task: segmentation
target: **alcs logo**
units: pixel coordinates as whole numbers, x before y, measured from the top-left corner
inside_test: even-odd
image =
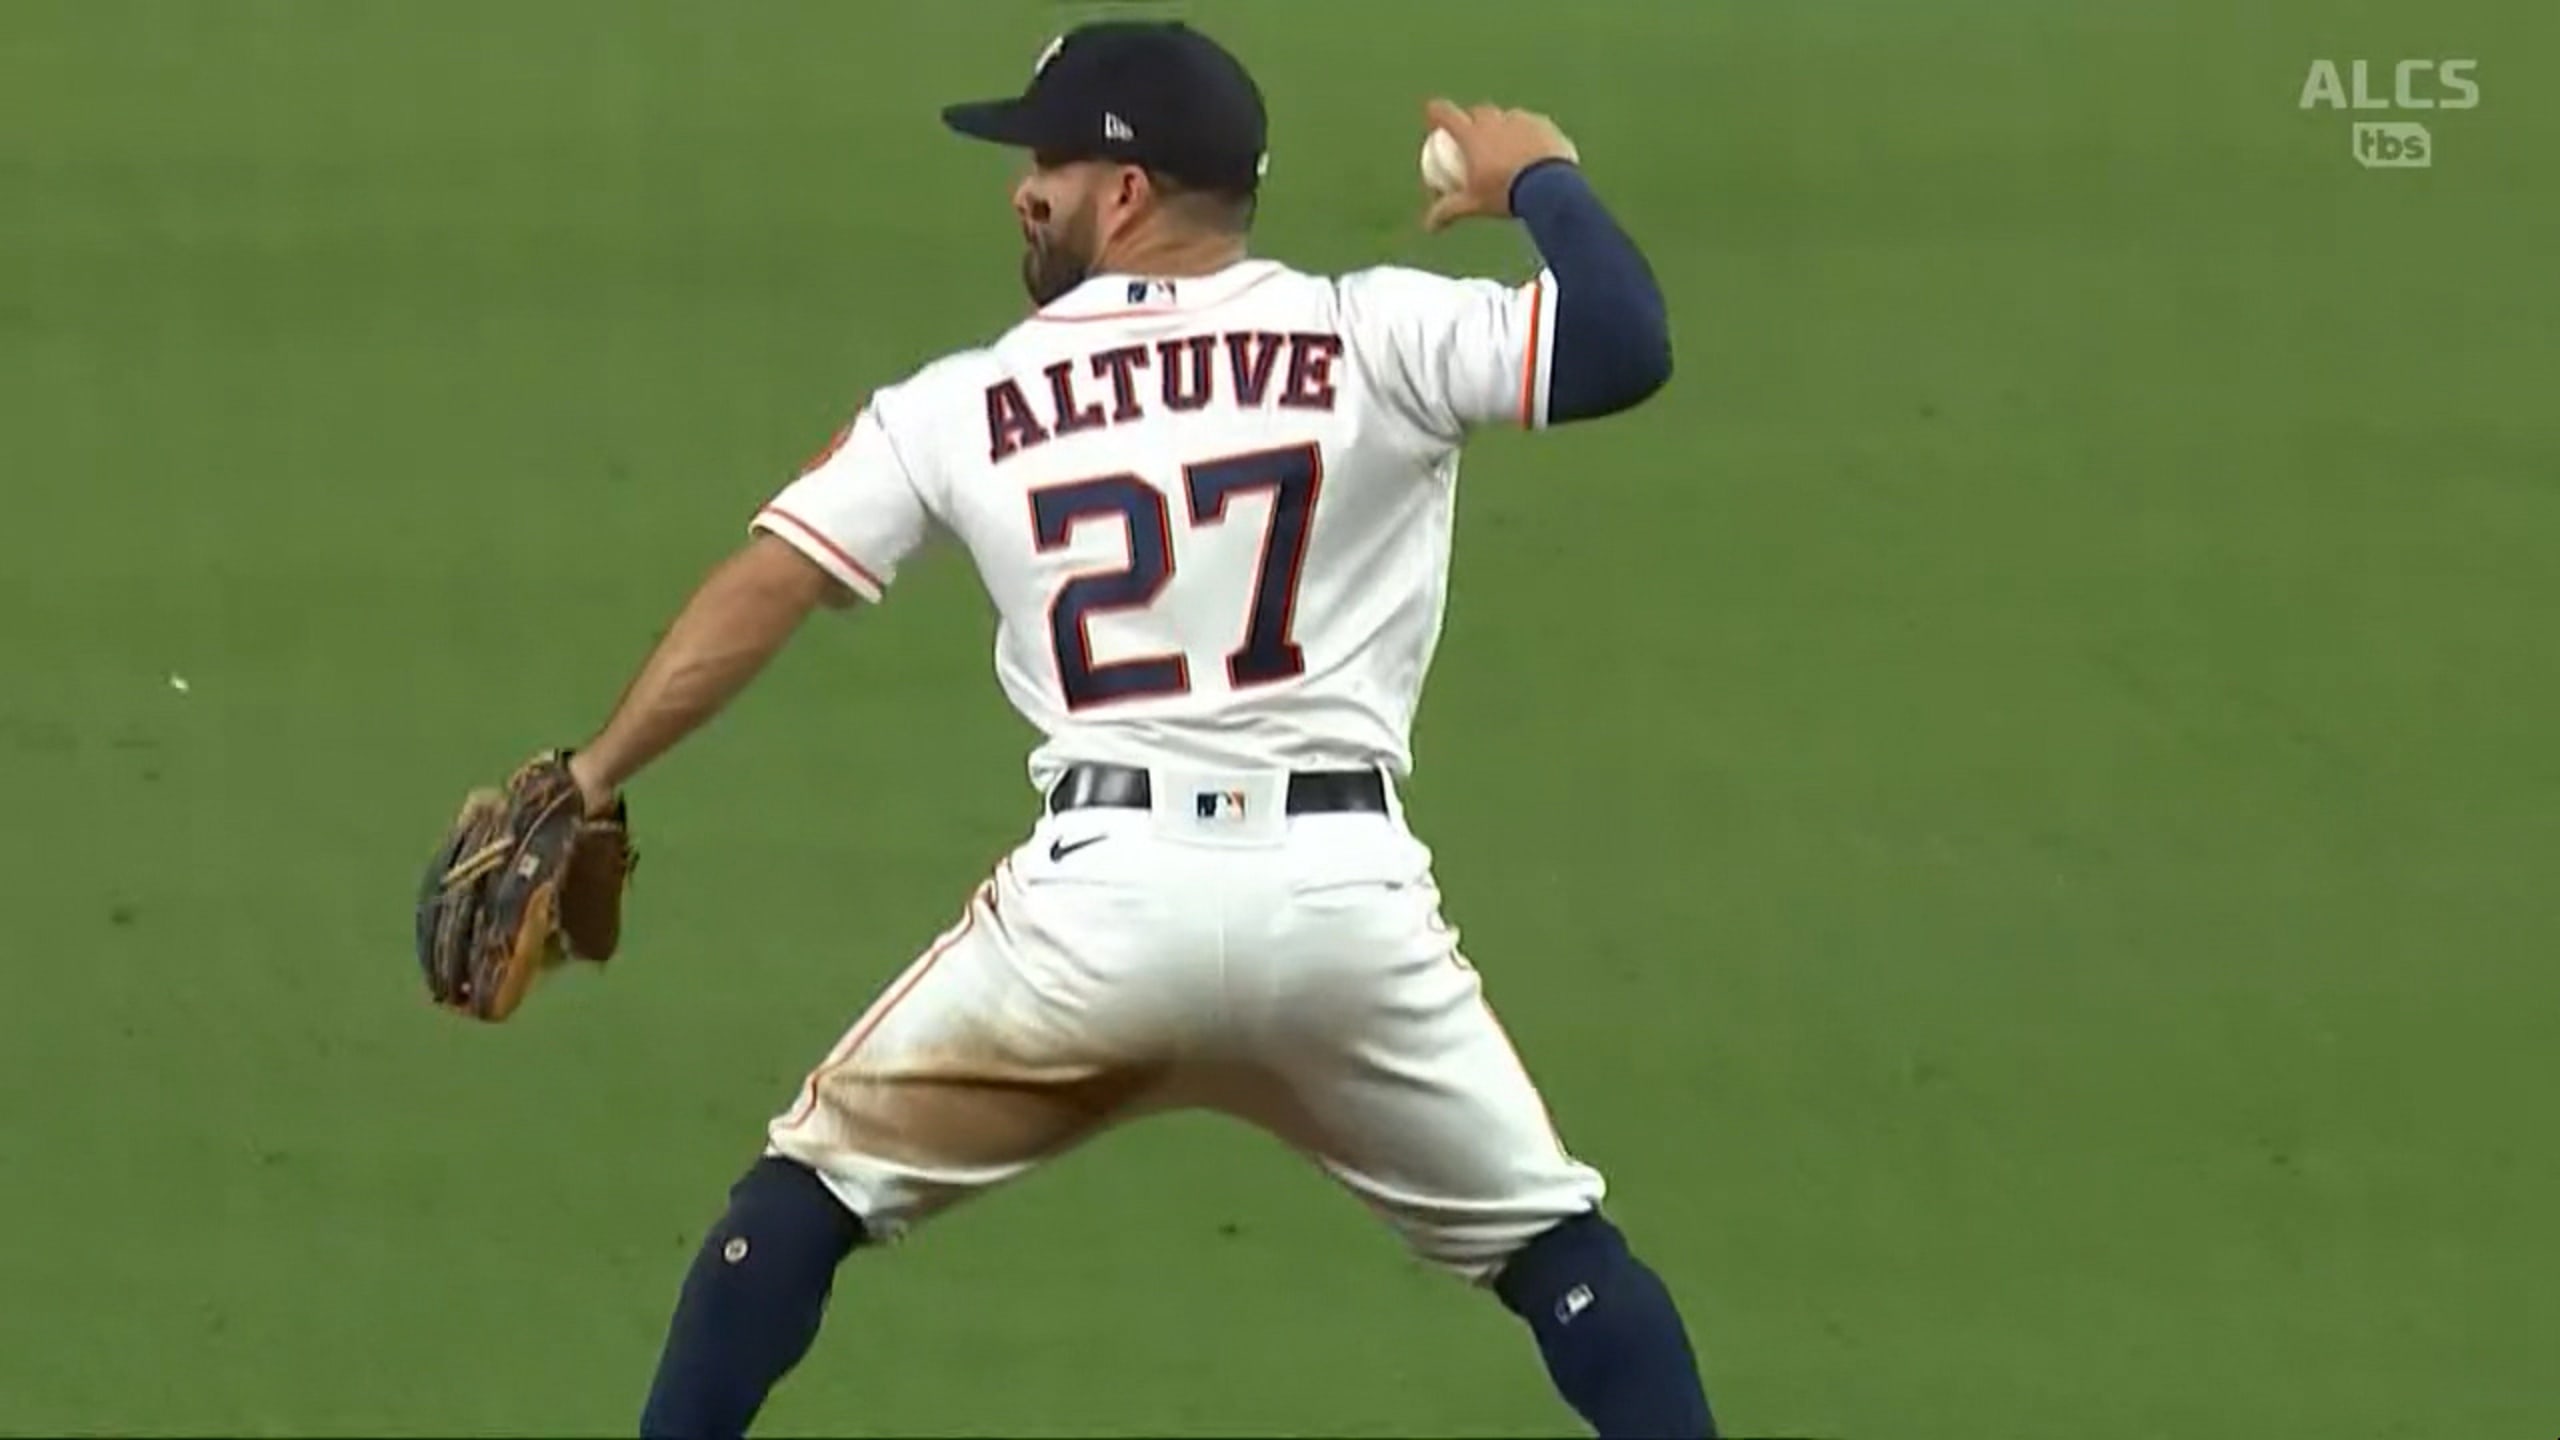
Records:
[[[2373,68],[2366,60],[2352,60],[2344,77],[2336,61],[2318,58],[2312,62],[2300,93],[2299,108],[2306,110],[2323,107],[2365,110],[2475,109],[2480,102],[2480,89],[2473,75],[2477,67],[2476,59],[2402,60],[2392,67],[2392,90],[2389,97],[2376,94],[2372,88]],[[2418,78],[2430,72],[2453,98],[2436,99],[2420,93]]]
[[[2308,111],[2316,108],[2392,111],[2461,110],[2475,108],[2480,102],[2476,59],[2403,59],[2390,68],[2390,94],[2376,93],[2376,67],[2361,59],[2349,62],[2344,72],[2336,61],[2318,58],[2311,63],[2300,92],[2298,108]],[[2414,120],[2356,122],[2351,128],[2351,153],[2364,168],[2423,168],[2432,164],[2434,138],[2426,125]]]

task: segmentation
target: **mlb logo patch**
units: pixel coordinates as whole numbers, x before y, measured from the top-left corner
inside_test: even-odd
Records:
[[[1196,814],[1199,819],[1241,821],[1247,816],[1246,796],[1242,790],[1197,791],[1195,797]]]

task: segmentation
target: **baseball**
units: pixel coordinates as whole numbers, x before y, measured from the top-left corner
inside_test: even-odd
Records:
[[[1424,184],[1436,194],[1449,194],[1462,189],[1466,182],[1466,163],[1464,153],[1452,135],[1444,129],[1434,128],[1426,138],[1420,154],[1420,169]]]

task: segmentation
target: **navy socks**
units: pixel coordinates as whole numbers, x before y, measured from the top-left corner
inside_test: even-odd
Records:
[[[731,1189],[729,1209],[707,1235],[686,1276],[640,1425],[646,1440],[738,1440],[776,1383],[804,1357],[818,1332],[836,1269],[864,1236],[862,1225],[804,1165],[765,1156]]]
[[[1494,1284],[1501,1301],[1531,1327],[1556,1388],[1603,1440],[1625,1437],[1678,1437],[1682,1440],[1706,1440],[1716,1434],[1690,1343],[1673,1300],[1659,1278],[1630,1252],[1621,1233],[1596,1211],[1559,1224],[1513,1256]]]
[[[805,1357],[820,1328],[838,1265],[866,1238],[861,1222],[804,1165],[766,1156],[731,1189],[729,1208],[707,1235],[687,1274],[641,1421],[646,1440],[740,1440],[778,1381]],[[1708,1440],[1716,1434],[1681,1317],[1660,1279],[1631,1254],[1617,1228],[1596,1212],[1557,1225],[1513,1256],[1493,1285],[1503,1304],[1528,1322],[1558,1390],[1603,1440],[1644,1437]]]

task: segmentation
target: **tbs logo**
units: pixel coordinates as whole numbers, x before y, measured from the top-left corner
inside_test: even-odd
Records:
[[[2353,127],[2353,152],[2358,163],[2366,168],[2424,168],[2431,164],[2430,145],[2433,137],[2424,125],[2413,122],[2358,122]]]
[[[2480,104],[2480,88],[2473,76],[2478,63],[2471,59],[2405,59],[2391,66],[2388,95],[2376,91],[2376,68],[2363,60],[2350,61],[2343,73],[2338,62],[2319,58],[2311,63],[2300,93],[2298,107],[2305,111],[2321,108],[2366,111],[2467,110]],[[2433,164],[2434,138],[2427,126],[2415,120],[2358,121],[2351,126],[2352,155],[2363,168],[2424,168]]]

